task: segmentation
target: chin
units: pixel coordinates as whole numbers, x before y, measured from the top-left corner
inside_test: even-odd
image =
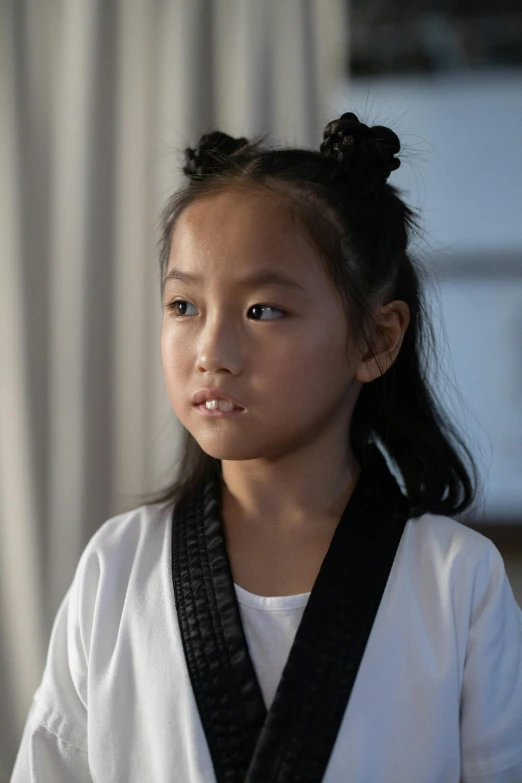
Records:
[[[256,451],[243,445],[239,445],[235,447],[231,445],[219,444],[214,447],[210,445],[197,441],[204,452],[210,456],[221,460],[234,461],[244,461],[257,458],[261,455]]]
[[[238,461],[242,461],[254,459],[261,457],[260,449],[252,446],[252,443],[245,443],[244,439],[240,442],[234,442],[234,438],[228,438],[216,433],[216,437],[197,437],[195,433],[190,432],[202,450],[211,457],[222,460]]]

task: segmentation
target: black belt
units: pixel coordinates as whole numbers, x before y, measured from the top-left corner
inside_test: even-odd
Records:
[[[271,706],[267,713],[243,628],[221,521],[221,485],[218,475],[205,479],[193,492],[174,507],[172,518],[172,571],[177,615],[189,674],[218,783],[316,783],[323,778],[383,594],[410,509],[409,501],[401,492],[378,447],[372,444],[370,464],[362,471],[339,522],[311,592]]]

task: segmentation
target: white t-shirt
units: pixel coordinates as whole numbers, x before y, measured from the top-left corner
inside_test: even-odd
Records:
[[[488,538],[448,517],[425,514],[406,525],[323,780],[329,783],[522,783],[522,612],[514,598],[500,553]],[[107,520],[88,542],[53,624],[45,670],[28,716],[10,783],[216,783],[212,763],[189,678],[178,627],[171,571],[171,505],[143,507]],[[270,706],[309,594],[262,598],[235,586],[245,632],[266,705]]]

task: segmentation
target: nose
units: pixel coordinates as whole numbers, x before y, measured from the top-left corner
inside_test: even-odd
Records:
[[[201,373],[207,372],[216,373],[224,370],[236,375],[242,370],[240,337],[232,323],[216,319],[213,323],[208,323],[201,333],[196,358],[196,368]]]

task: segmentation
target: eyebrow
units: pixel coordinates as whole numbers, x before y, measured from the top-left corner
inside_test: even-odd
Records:
[[[252,288],[267,285],[274,285],[304,292],[307,290],[300,284],[282,272],[271,268],[259,270],[249,275],[238,281],[240,285],[246,288]],[[173,267],[164,278],[164,285],[170,280],[176,280],[185,283],[199,283],[203,282],[203,276],[183,272]]]

